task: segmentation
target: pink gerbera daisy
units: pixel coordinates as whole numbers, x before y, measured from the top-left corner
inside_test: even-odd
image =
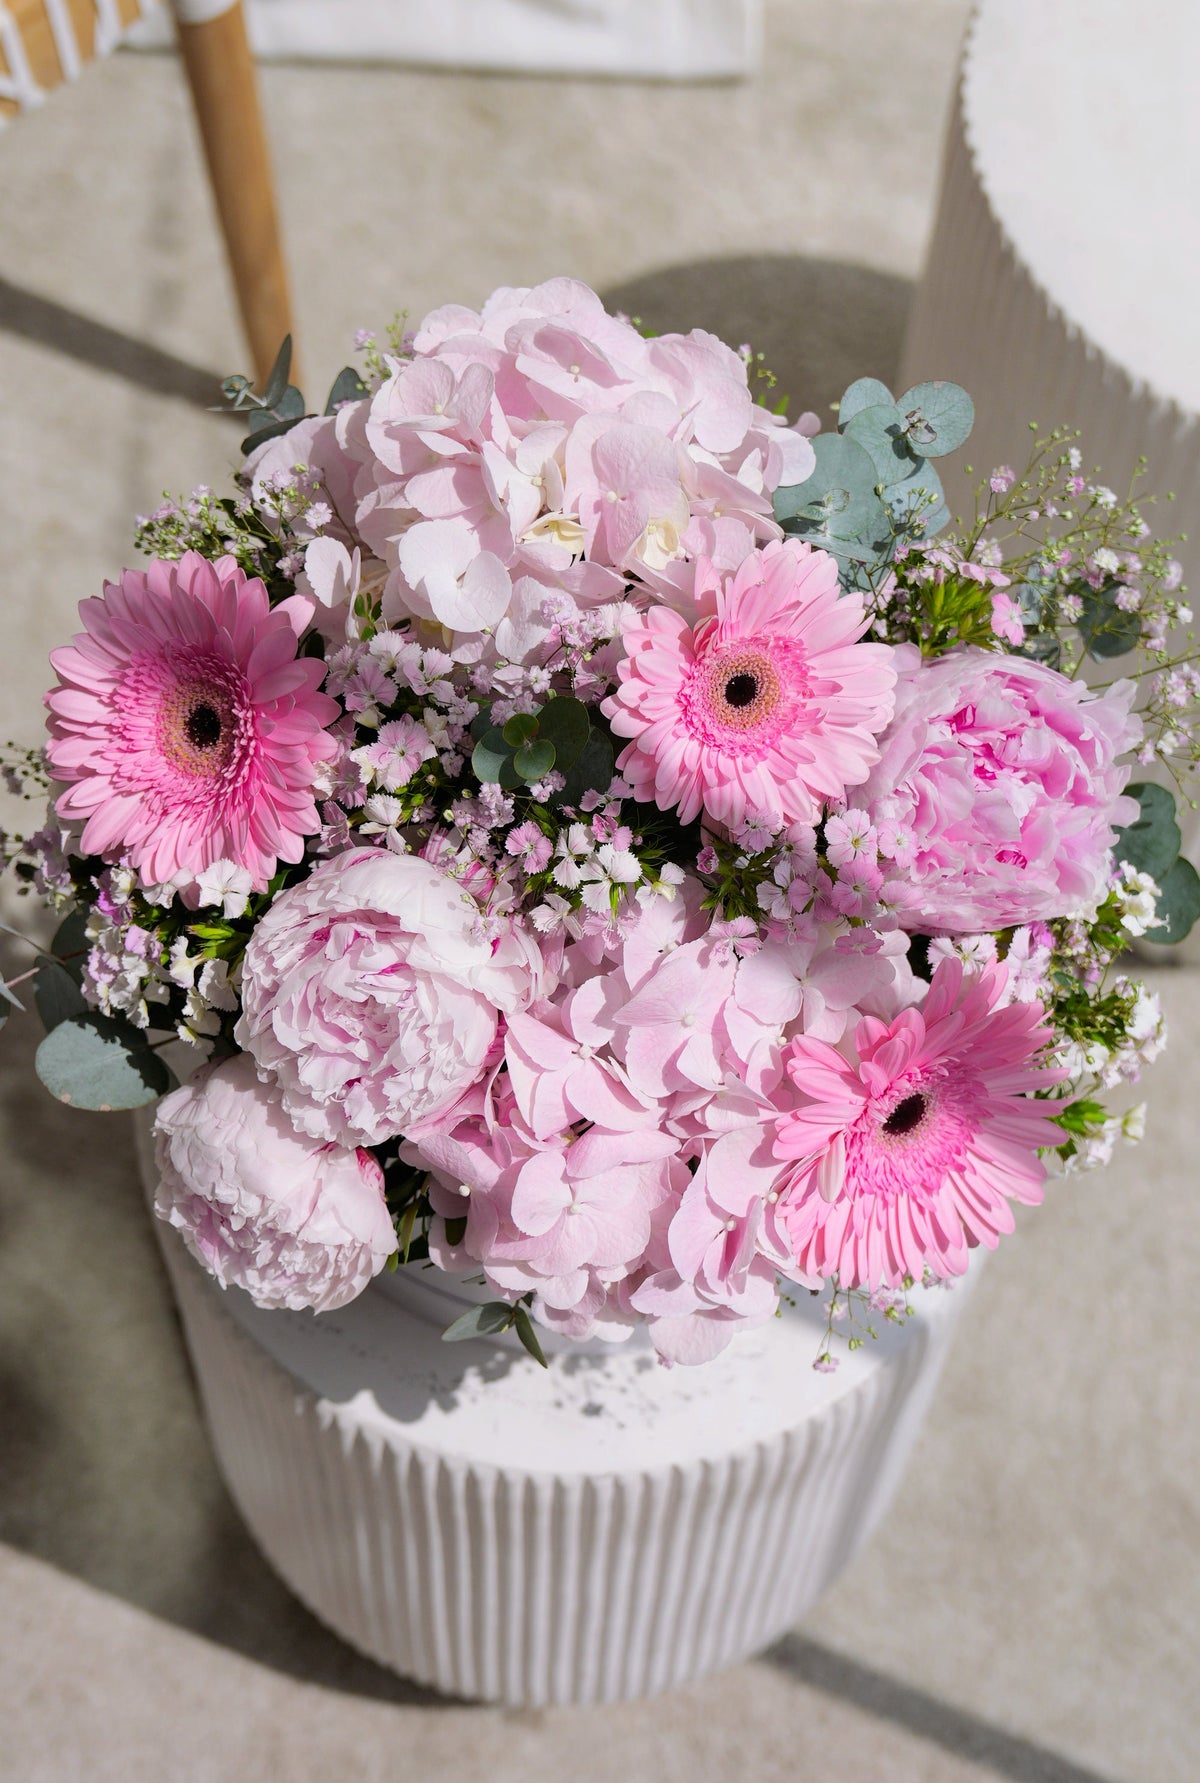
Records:
[[[865,780],[879,753],[875,739],[891,717],[896,676],[888,646],[858,642],[869,624],[860,595],[840,593],[836,560],[791,538],[749,553],[730,580],[716,591],[716,614],[692,629],[678,613],[659,604],[622,627],[626,656],[619,666],[620,686],[602,705],[616,735],[632,739],[616,763],[639,797],[690,821],[702,810],[729,828],[742,823],[750,810],[776,812],[784,822],[815,822],[822,802]]]
[[[1050,1117],[1054,1105],[1029,1095],[1065,1076],[1038,1059],[1053,1035],[1037,1002],[997,1007],[1008,972],[996,962],[964,988],[962,964],[956,960],[939,964],[923,1007],[906,1009],[889,1024],[867,1017],[858,1024],[850,1058],[826,1042],[800,1037],[791,1046],[787,1067],[800,1101],[778,1120],[775,1156],[797,1162],[781,1187],[779,1212],[796,1260],[806,1274],[837,1277],[840,1287],[897,1287],[908,1276],[921,1280],[926,1264],[939,1278],[965,1271],[969,1250],[980,1243],[991,1249],[1014,1224],[1010,1201],[1040,1203],[1046,1170],[1037,1152],[1062,1140]]]
[[[295,596],[272,608],[263,582],[247,578],[231,557],[212,563],[190,552],[178,562],[155,561],[146,572],[129,570],[79,609],[86,630],[50,658],[62,684],[47,694],[50,764],[57,779],[70,783],[56,806],[64,820],[83,823],[81,846],[85,854],[126,858],[147,886],[198,875],[220,859],[248,870],[257,890],[265,889],[279,860],[299,861],[304,837],[320,827],[312,790],[316,765],[337,747],[324,728],[339,715],[335,701],[318,690],[326,668],[320,660],[297,657],[297,642],[310,608]]]

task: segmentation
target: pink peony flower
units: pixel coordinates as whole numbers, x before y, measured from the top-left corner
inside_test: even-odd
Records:
[[[787,539],[751,553],[730,580],[716,587],[716,614],[692,629],[679,614],[662,605],[628,619],[621,632],[627,655],[619,668],[621,686],[602,706],[618,736],[632,738],[616,763],[640,798],[677,811],[685,824],[703,811],[729,828],[741,824],[752,809],[776,812],[786,822],[815,822],[825,801],[862,782],[878,758],[877,735],[891,718],[895,675],[889,646],[858,642],[870,624],[859,595],[840,593],[836,560],[800,541]]]
[[[899,913],[904,928],[972,933],[1086,912],[1106,895],[1114,827],[1133,821],[1137,806],[1122,794],[1129,771],[1117,761],[1140,737],[1140,722],[1130,712],[1134,684],[1123,681],[1099,696],[1041,663],[968,647],[927,664],[909,646],[901,647],[895,717],[881,741],[881,757],[856,797],[877,824],[903,837],[910,902]]]
[[[212,563],[190,552],[177,563],[155,561],[147,572],[129,571],[79,608],[86,630],[50,657],[61,685],[47,694],[50,737],[46,752],[57,779],[70,783],[56,805],[64,820],[83,823],[81,849],[109,859],[124,855],[146,885],[198,875],[221,859],[250,872],[256,890],[265,890],[279,860],[301,860],[304,837],[320,828],[312,788],[318,764],[336,752],[325,729],[339,715],[335,701],[319,690],[325,664],[296,654],[310,605],[296,596],[272,608],[262,581],[247,579],[231,557]]]
[[[275,1092],[258,1081],[251,1059],[240,1055],[207,1071],[161,1101],[155,1122],[155,1144],[160,1180],[154,1211],[181,1233],[191,1253],[225,1286],[238,1285],[260,1306],[329,1311],[357,1297],[395,1249],[395,1231],[385,1202],[383,1172],[371,1154],[313,1141],[295,1129]]]
[[[1066,1073],[1047,1068],[1037,1057],[1053,1038],[1039,1002],[1001,1004],[1007,971],[995,962],[966,985],[960,961],[940,963],[922,1008],[907,1008],[889,1022],[869,1017],[859,1022],[849,1056],[823,1041],[803,1037],[793,1040],[787,1064],[797,1100],[778,1120],[775,1156],[796,1163],[781,1187],[780,1212],[798,1268],[817,1277],[837,1276],[839,1287],[898,1287],[908,1275],[920,1280],[927,1265],[939,1278],[965,1271],[970,1249],[981,1243],[991,1249],[1014,1225],[1010,1202],[1039,1203],[1045,1171],[1037,1150],[1057,1144],[1062,1134],[1049,1117],[1052,1105],[1030,1094],[1062,1080]]]
[[[280,894],[256,927],[245,955],[237,1041],[278,1084],[288,1113],[302,1131],[328,1141],[371,1144],[404,1131],[455,1103],[482,1075],[497,1034],[498,1012],[520,1009],[535,994],[542,965],[535,941],[515,929],[495,938],[486,933],[478,905],[466,890],[428,861],[372,849],[352,849],[321,863],[306,880]]]

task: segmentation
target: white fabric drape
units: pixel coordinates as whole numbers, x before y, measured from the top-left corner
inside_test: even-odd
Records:
[[[752,73],[760,52],[762,0],[246,0],[250,34],[256,52],[264,56],[385,61],[441,66],[553,73],[676,79],[735,77]],[[144,46],[169,42],[170,24],[162,15],[137,29],[136,40]],[[180,13],[222,10],[222,0],[177,0]]]

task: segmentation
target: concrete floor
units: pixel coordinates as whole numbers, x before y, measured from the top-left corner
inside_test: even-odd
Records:
[[[135,1178],[125,1125],[56,1108],[31,1078],[32,1022],[12,1021],[0,1041],[0,1777],[26,1783],[105,1780],[514,1779],[531,1776],[724,1783],[727,1778],[959,1781],[1192,1780],[1200,1769],[1195,1677],[1200,1629],[1200,1431],[1196,1395],[1195,1090],[1200,1038],[1194,970],[1156,970],[1174,1025],[1174,1045],[1150,1079],[1151,1136],[1106,1173],[1057,1185],[985,1274],[899,1501],[865,1554],[802,1628],[765,1657],[665,1699],[615,1710],[522,1714],[441,1702],[360,1661],[294,1603],[251,1548],[212,1466]],[[965,5],[953,0],[769,0],[769,68],[756,85],[687,89],[273,66],[263,76],[297,292],[301,354],[322,394],[359,327],[565,269],[664,327],[702,323],[763,347],[799,408],[827,404],[856,372],[890,375],[931,213],[942,124]],[[0,734],[37,739],[47,651],[69,631],[75,603],[130,557],[131,516],[171,490],[226,477],[237,448],[229,424],[204,412],[215,374],[244,363],[178,74],[170,60],[118,56],[0,140],[0,485],[4,493],[5,672],[0,680]]]

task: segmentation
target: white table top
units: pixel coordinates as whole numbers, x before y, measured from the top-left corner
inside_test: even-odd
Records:
[[[967,132],[994,211],[1020,257],[1049,298],[1109,357],[1139,381],[1186,410],[1200,410],[1200,330],[1197,326],[1197,288],[1200,284],[1200,3],[1189,0],[982,0],[973,30],[964,85]]]

